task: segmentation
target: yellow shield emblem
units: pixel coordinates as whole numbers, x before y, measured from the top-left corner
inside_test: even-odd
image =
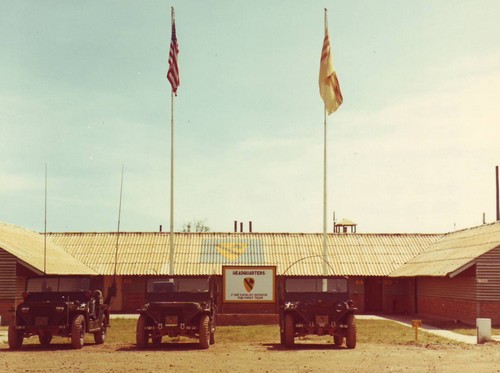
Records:
[[[247,292],[251,292],[254,286],[255,282],[254,278],[252,278],[248,277],[244,279],[244,286]]]
[[[239,256],[240,256],[247,250],[248,244],[246,243],[217,243],[216,246],[217,251],[226,258],[232,261],[236,260]]]

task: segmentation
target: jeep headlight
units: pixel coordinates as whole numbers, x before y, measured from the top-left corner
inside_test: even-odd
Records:
[[[210,308],[210,303],[206,302],[202,302],[200,305],[203,310],[209,310]]]
[[[21,310],[20,311],[23,313],[28,313],[29,311],[29,307],[23,307],[19,309]]]
[[[297,303],[295,302],[286,302],[284,305],[284,309],[287,310],[291,310],[296,309],[297,305]]]

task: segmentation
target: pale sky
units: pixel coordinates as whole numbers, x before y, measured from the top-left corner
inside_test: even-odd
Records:
[[[48,169],[47,231],[113,231],[117,230],[121,169],[124,164],[121,231],[157,231],[160,224],[168,231],[170,202],[170,85],[166,78],[170,37],[170,6],[175,6],[181,81],[174,107],[175,129],[175,231],[192,219],[204,219],[213,232],[233,231],[233,221],[253,222],[254,232],[323,232],[323,106],[318,87],[319,64],[324,34],[324,10],[327,6],[332,53],[345,103],[328,118],[328,216],[354,220],[362,233],[419,233],[446,232],[482,224],[484,212],[488,223],[495,219],[495,166],[500,164],[500,1],[269,1],[0,1],[0,134],[0,221],[43,232],[44,226],[45,163]]]

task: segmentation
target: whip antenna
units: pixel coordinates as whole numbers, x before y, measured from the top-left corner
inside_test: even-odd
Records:
[[[117,265],[119,241],[120,229],[121,215],[122,195],[123,188],[123,184],[124,166],[122,165],[121,179],[120,192],[119,204],[118,221],[116,239],[115,257],[114,274],[114,283],[116,286]]]
[[[118,220],[116,238],[115,254],[114,259],[114,270],[113,281],[112,285],[108,289],[108,294],[105,303],[109,305],[111,304],[112,300],[117,294],[117,280],[116,282],[117,274],[118,251],[119,245],[120,226],[121,218],[121,211],[122,199],[123,183],[124,167],[122,164],[121,178],[119,203]]]

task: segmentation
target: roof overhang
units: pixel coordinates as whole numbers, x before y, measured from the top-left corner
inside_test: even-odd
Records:
[[[470,268],[476,264],[475,261],[472,261],[459,268],[454,271],[447,274],[448,277],[452,278],[458,275],[464,271]]]
[[[16,258],[16,262],[21,265],[25,267],[33,272],[38,275],[44,275],[44,272],[40,270],[26,262],[18,258]]]

